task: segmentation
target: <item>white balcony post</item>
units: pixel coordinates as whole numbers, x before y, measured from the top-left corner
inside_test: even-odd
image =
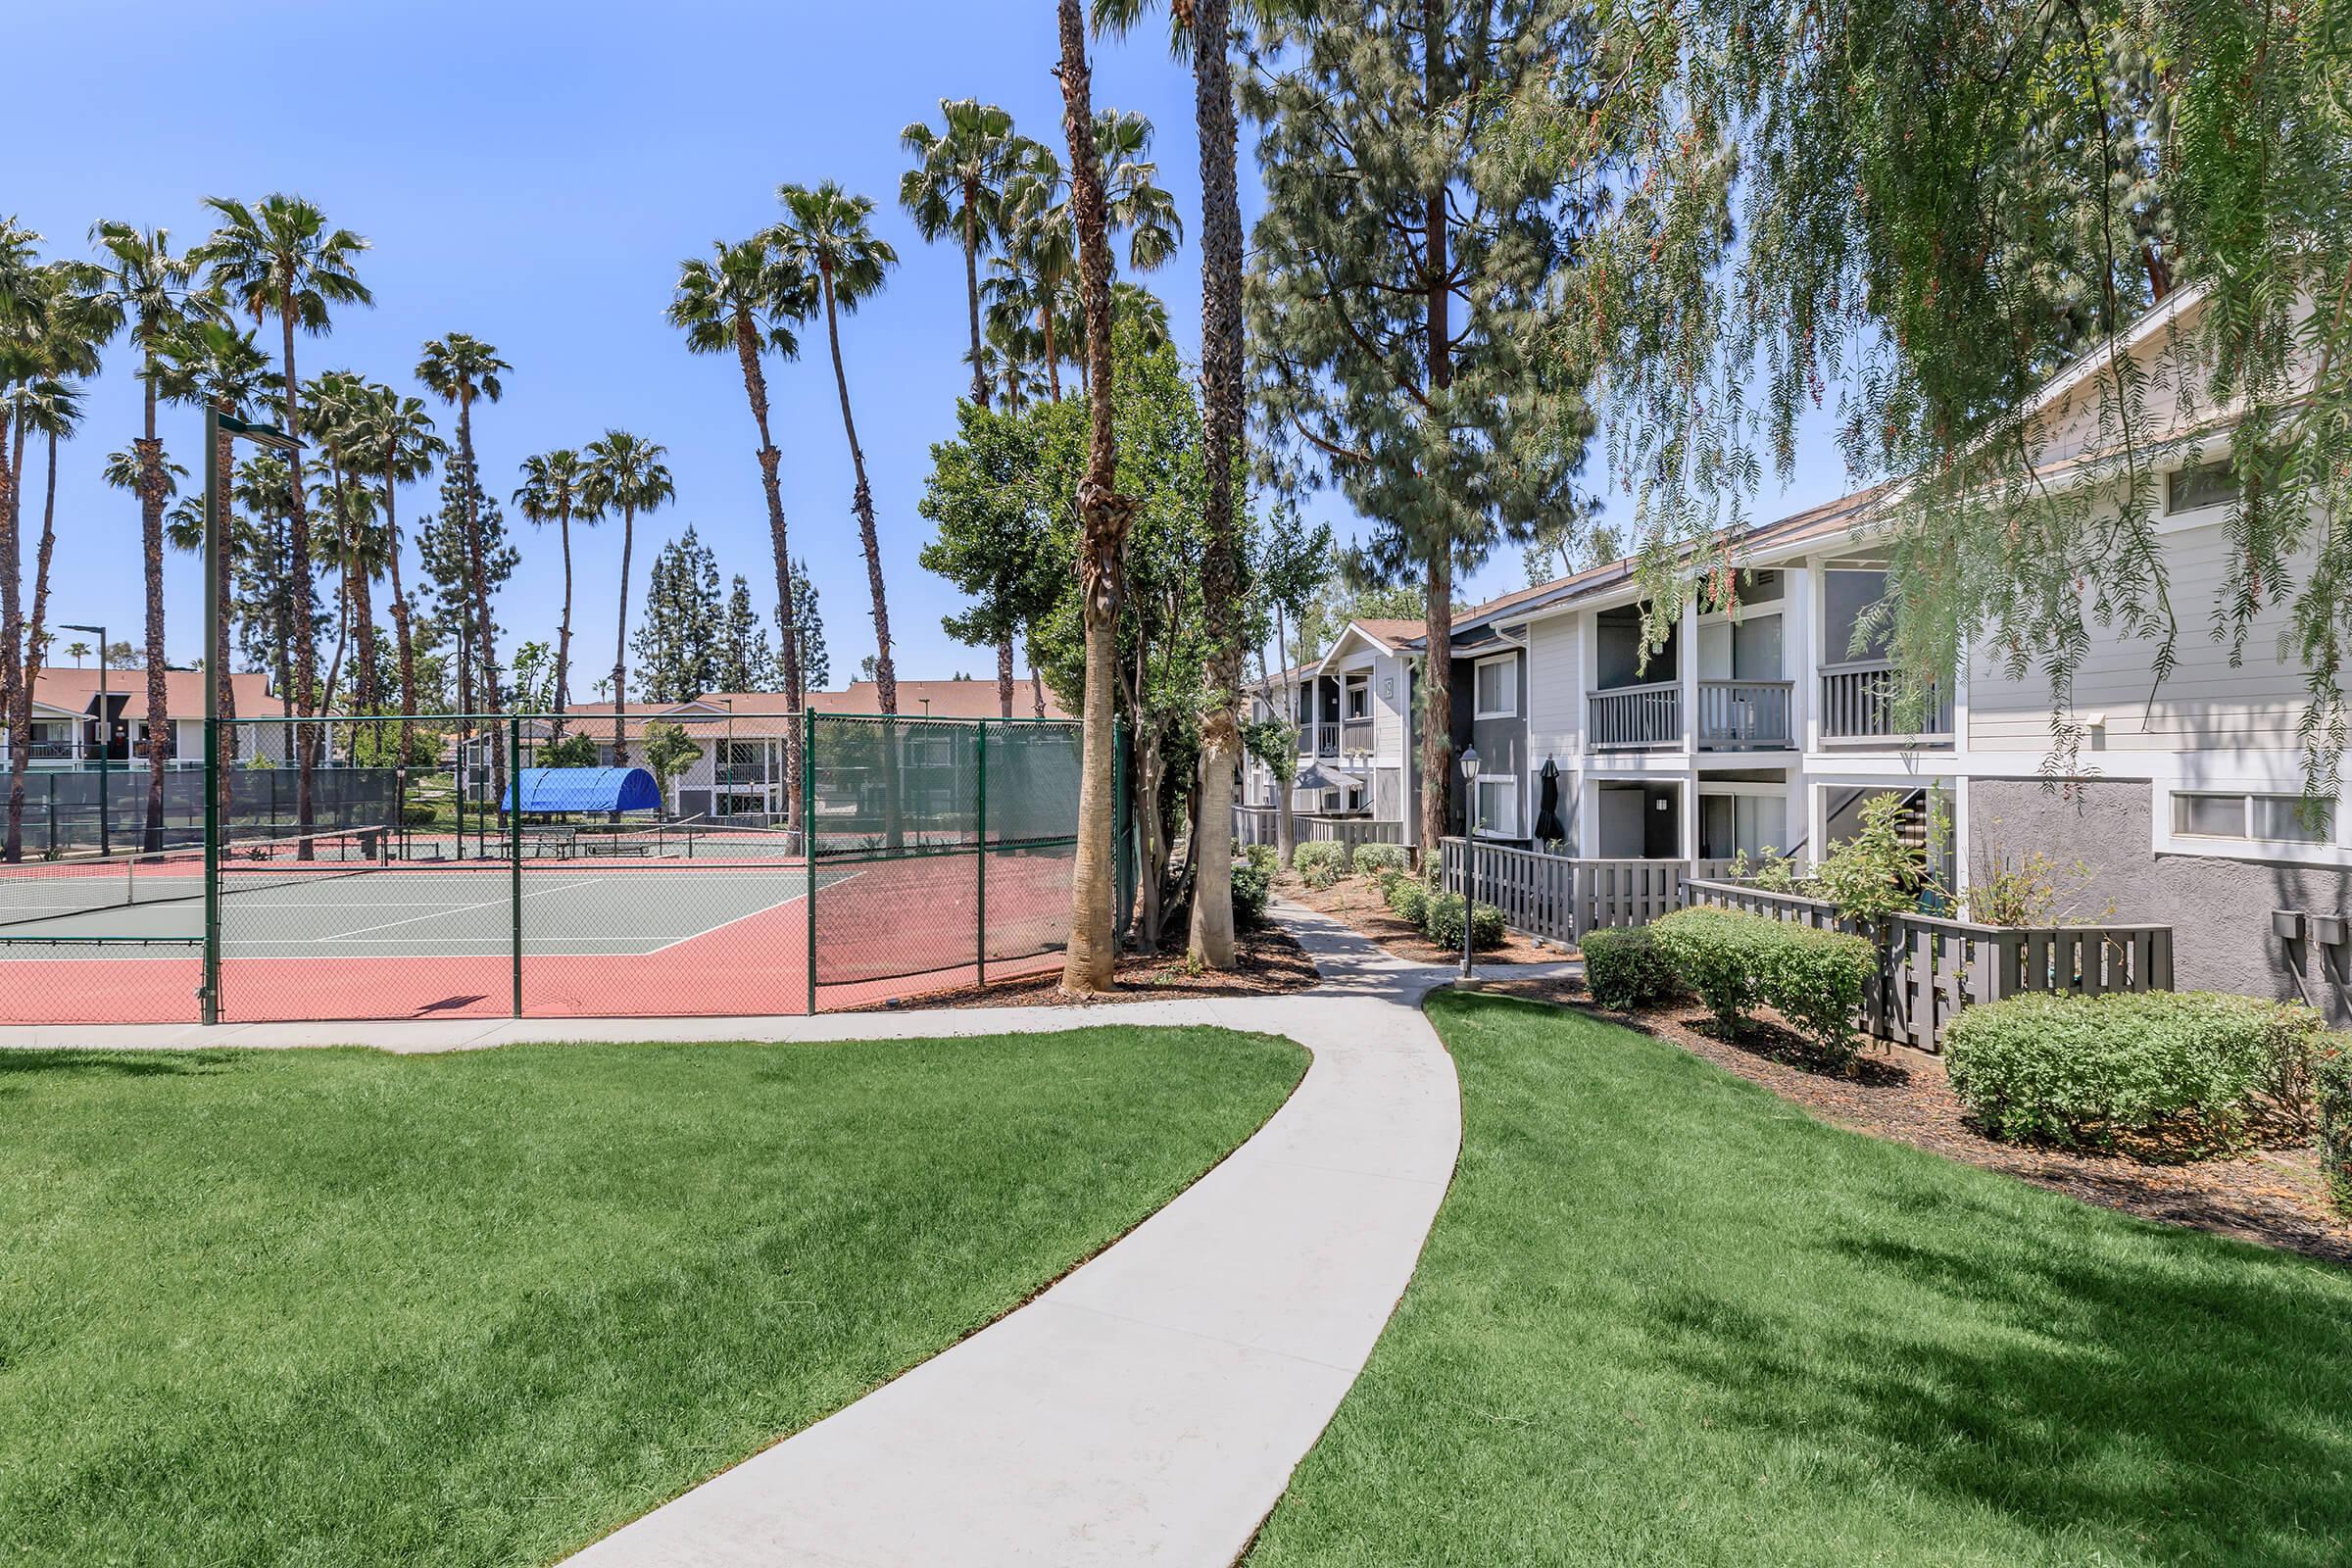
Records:
[[[1819,719],[1821,620],[1821,567],[1818,559],[1807,559],[1788,574],[1786,590],[1788,619],[1782,643],[1785,658],[1793,652],[1796,667],[1787,672],[1793,680],[1791,724],[1792,734],[1804,753],[1815,753],[1821,744]]]
[[[1580,754],[1593,751],[1592,737],[1590,731],[1590,698],[1596,685],[1597,636],[1595,614],[1586,610],[1573,615],[1576,656],[1574,662],[1575,692],[1571,709],[1572,750]]]
[[[1682,751],[1695,755],[1697,751],[1698,698],[1697,596],[1692,591],[1684,603],[1676,638],[1677,713]]]

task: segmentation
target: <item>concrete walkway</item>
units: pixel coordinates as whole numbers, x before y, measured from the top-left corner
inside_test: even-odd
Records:
[[[1285,905],[1279,917],[1314,957],[1324,983],[1293,997],[761,1019],[439,1021],[339,1025],[0,1030],[0,1044],[192,1048],[364,1044],[403,1052],[477,1049],[525,1040],[834,1040],[1059,1030],[1114,1023],[1185,1023],[1284,1034],[1315,1052],[1294,1096],[1251,1140],[1133,1233],[1031,1302],[881,1389],[647,1515],[569,1560],[585,1568],[690,1565],[1178,1564],[1224,1568],[1244,1547],[1359,1372],[1410,1276],[1459,1152],[1460,1112],[1455,1073],[1418,1004],[1450,970],[1395,959],[1335,920]]]

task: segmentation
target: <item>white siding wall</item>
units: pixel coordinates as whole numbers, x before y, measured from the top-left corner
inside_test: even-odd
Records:
[[[1538,770],[1547,756],[1559,760],[1564,771],[1572,769],[1582,748],[1583,685],[1578,667],[1580,615],[1564,615],[1531,623],[1528,629],[1526,695],[1529,761]]]
[[[2194,750],[2219,747],[2292,749],[2304,700],[2305,678],[2297,662],[2279,661],[2279,635],[2288,618],[2285,605],[2272,605],[2256,617],[2245,643],[2242,664],[2231,668],[2229,644],[2212,640],[2208,618],[2226,569],[2228,543],[2215,508],[2215,522],[2170,534],[2163,540],[2178,626],[2178,667],[2159,687],[2151,673],[2157,643],[2096,626],[2075,680],[2073,710],[2077,717],[2103,714],[2104,747],[2114,750]],[[2050,688],[2038,669],[2014,682],[2005,676],[1997,651],[1979,649],[1972,662],[1968,686],[1970,746],[1986,751],[2045,751],[2049,745]]]
[[[1404,724],[1403,711],[1407,699],[1406,661],[1396,656],[1378,655],[1372,661],[1370,697],[1373,716],[1375,755],[1384,760],[1401,760],[1404,744]]]

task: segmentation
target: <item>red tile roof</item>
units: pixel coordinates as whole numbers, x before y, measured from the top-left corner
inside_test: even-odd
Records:
[[[36,704],[74,712],[85,712],[99,688],[100,671],[94,666],[80,668],[52,666],[41,669],[33,693]],[[168,669],[165,675],[169,717],[201,720],[204,704],[204,674],[198,669]],[[265,715],[278,711],[278,701],[270,689],[268,675],[256,672],[231,672],[233,700],[240,716]],[[131,700],[123,711],[132,717],[146,714],[146,667],[116,665],[104,672],[109,694],[128,694]]]

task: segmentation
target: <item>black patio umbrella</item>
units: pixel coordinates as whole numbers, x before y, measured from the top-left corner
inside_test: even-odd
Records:
[[[1558,770],[1554,760],[1547,758],[1540,774],[1542,785],[1539,815],[1535,835],[1539,842],[1564,841],[1565,833],[1558,812]]]

